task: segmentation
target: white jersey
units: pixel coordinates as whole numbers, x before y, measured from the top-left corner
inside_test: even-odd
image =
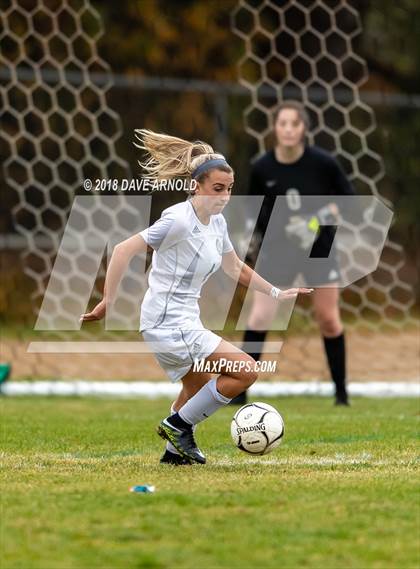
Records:
[[[223,254],[234,249],[228,235],[226,220],[222,214],[211,215],[209,225],[203,224],[198,218],[189,199],[164,210],[160,219],[151,226],[140,233],[146,243],[154,249],[151,269],[148,281],[149,287],[145,295],[141,308],[140,331],[156,328],[166,328],[186,330],[198,330],[204,328],[200,320],[199,300],[202,287],[209,277],[218,270],[221,265]]]

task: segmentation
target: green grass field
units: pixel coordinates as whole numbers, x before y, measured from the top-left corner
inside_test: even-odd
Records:
[[[233,408],[225,408],[200,426],[196,437],[209,458],[207,466],[170,467],[157,464],[164,444],[154,433],[156,423],[166,412],[170,401],[30,398],[1,400],[3,450],[1,568],[205,568],[303,568],[418,568],[420,564],[417,427],[419,404],[414,399],[384,400],[354,399],[351,409],[334,408],[329,399],[299,398],[269,400],[283,415],[286,425],[285,442],[271,454],[261,458],[245,455],[232,446],[229,429]],[[129,486],[142,483],[155,484],[157,493],[146,495],[129,493]]]

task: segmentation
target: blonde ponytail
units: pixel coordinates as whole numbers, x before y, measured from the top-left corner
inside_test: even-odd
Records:
[[[135,137],[139,142],[133,142],[136,147],[146,152],[146,157],[144,161],[139,161],[139,165],[145,170],[147,177],[157,179],[167,179],[179,177],[191,177],[191,173],[199,166],[208,160],[217,158],[224,159],[223,155],[215,153],[212,147],[207,143],[200,141],[189,142],[180,138],[164,134],[156,133],[146,129],[135,129]]]

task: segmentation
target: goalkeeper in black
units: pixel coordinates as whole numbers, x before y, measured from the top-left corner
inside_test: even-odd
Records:
[[[335,404],[340,405],[349,405],[346,384],[345,338],[339,308],[339,287],[340,273],[337,259],[331,250],[335,230],[334,226],[339,213],[332,199],[337,195],[353,195],[354,191],[342,169],[334,157],[320,148],[305,143],[305,136],[309,126],[309,117],[303,105],[296,101],[285,101],[278,108],[275,118],[275,147],[257,160],[252,166],[249,193],[253,195],[263,195],[264,199],[253,238],[255,255],[264,236],[277,196],[285,196],[281,209],[276,208],[275,231],[272,224],[257,259],[258,273],[281,288],[291,286],[298,275],[304,276],[307,286],[316,287],[312,297],[314,315],[323,339],[327,361],[335,388]],[[267,332],[276,315],[278,305],[274,299],[255,291],[244,339],[255,347],[250,354],[257,361],[260,357]],[[310,212],[302,196],[323,196],[321,206]],[[308,257],[323,259],[321,263],[312,263],[308,272]],[[239,404],[246,402],[246,392],[232,401]],[[271,248],[279,262],[273,262],[273,258],[263,253]]]

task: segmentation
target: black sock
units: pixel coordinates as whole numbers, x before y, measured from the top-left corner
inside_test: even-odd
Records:
[[[346,373],[345,350],[345,342],[344,333],[343,333],[336,337],[324,337],[323,339],[329,367],[332,379],[336,387],[336,394],[339,396],[346,396]]]
[[[181,429],[185,429],[192,428],[192,425],[183,420],[178,413],[174,413],[174,414],[167,418],[166,421],[171,425],[177,428]]]
[[[256,331],[248,329],[245,332],[243,340],[245,342],[252,342],[257,345],[255,350],[248,350],[244,349],[245,352],[256,360],[259,360],[262,352],[264,343],[267,333],[267,331]]]

